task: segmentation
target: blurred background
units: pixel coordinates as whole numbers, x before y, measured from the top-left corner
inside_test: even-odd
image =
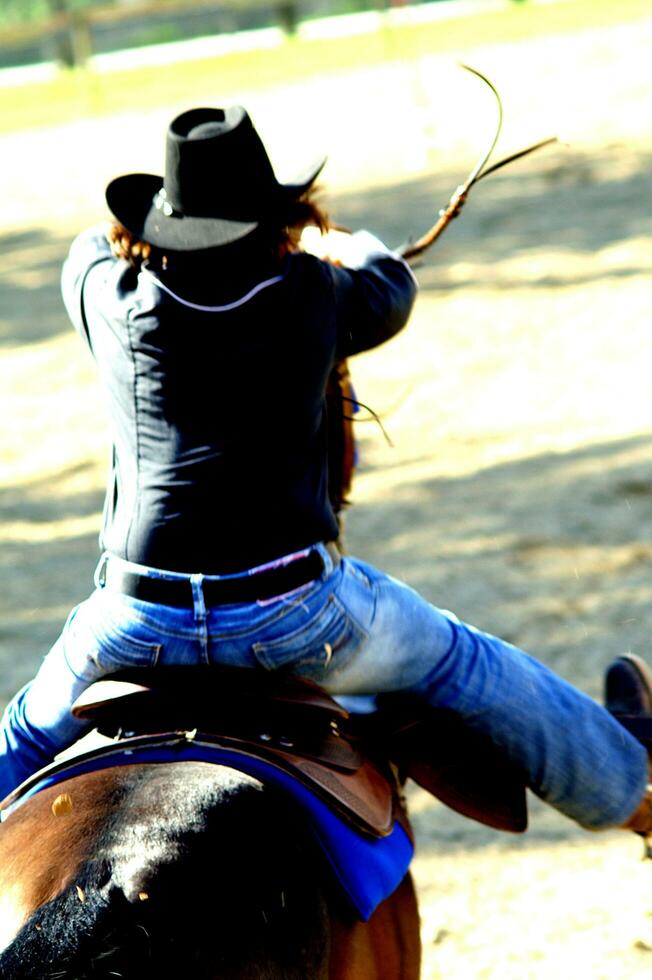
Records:
[[[156,3],[145,0],[4,0],[2,7],[2,67],[18,67],[46,63],[69,67],[81,66],[101,55],[138,49],[159,44],[277,28],[288,35],[300,32],[307,24],[320,18],[365,13],[382,13],[406,6],[405,0],[278,0],[226,0],[218,3],[211,0],[160,0]],[[465,0],[455,0],[456,8],[452,16],[459,16],[465,9],[496,8],[502,6],[490,0],[469,3]],[[442,0],[445,8],[449,8],[452,0]]]
[[[106,182],[123,171],[162,172],[166,126],[185,107],[240,102],[248,108],[282,179],[325,152],[324,194],[333,219],[349,227],[367,227],[395,246],[424,232],[490,142],[498,119],[493,95],[458,63],[469,63],[489,76],[503,99],[504,123],[496,157],[551,135],[559,142],[479,183],[461,215],[415,269],[421,291],[409,328],[387,345],[351,362],[358,397],[380,415],[391,442],[362,413],[357,429],[361,457],[346,527],[350,550],[407,580],[435,603],[521,646],[598,699],[605,664],[624,649],[652,658],[652,404],[650,384],[652,146],[649,53],[652,48],[650,0],[452,0],[419,3],[330,0],[114,1],[0,0],[0,488],[0,705],[33,675],[71,609],[92,587],[109,447],[107,423],[92,361],[67,322],[59,292],[60,269],[74,234],[107,217],[103,196]],[[531,799],[531,831],[518,839],[487,831],[413,790],[410,801],[418,838],[417,876],[423,918],[424,978],[642,979],[652,970],[652,867],[640,862],[639,841],[624,834],[588,835]]]

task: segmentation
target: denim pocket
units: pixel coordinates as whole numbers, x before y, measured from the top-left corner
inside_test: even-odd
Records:
[[[151,631],[137,621],[132,621],[126,616],[117,621],[98,608],[91,600],[72,611],[64,630],[64,649],[68,666],[79,679],[89,683],[114,671],[133,666],[156,666],[162,645],[151,635]]]
[[[335,595],[331,595],[324,606],[301,627],[291,632],[266,641],[259,641],[253,644],[252,650],[259,664],[268,670],[281,669],[316,680],[321,678],[330,670],[343,666],[367,638],[367,632],[346,610]]]

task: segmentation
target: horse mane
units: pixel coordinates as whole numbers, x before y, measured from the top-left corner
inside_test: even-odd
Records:
[[[190,763],[159,766],[136,766],[104,773],[118,804],[79,866],[72,882],[55,898],[35,911],[5,952],[0,954],[0,979],[5,980],[93,980],[191,977],[195,980],[302,980],[320,977],[328,954],[329,932],[326,897],[316,869],[320,860],[299,816],[285,799],[250,777],[226,768]]]
[[[4,980],[84,980],[88,978],[143,976],[143,969],[148,970],[147,956],[143,957],[147,940],[144,930],[135,920],[124,897],[116,891],[107,901],[91,890],[88,899],[81,903],[77,886],[71,886],[55,899],[36,911],[14,941],[0,957],[0,977]]]

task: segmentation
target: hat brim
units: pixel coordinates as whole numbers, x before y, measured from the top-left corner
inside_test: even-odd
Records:
[[[193,251],[222,246],[238,241],[254,231],[265,221],[265,215],[256,220],[236,220],[232,218],[215,216],[205,217],[167,213],[155,205],[155,199],[163,186],[163,177],[150,174],[136,173],[117,177],[108,184],[105,194],[107,204],[114,217],[135,237],[156,247],[176,251]],[[316,164],[299,181],[278,185],[277,207],[283,200],[295,200],[308,190],[322,169],[326,161],[325,156]]]
[[[137,238],[159,248],[175,251],[189,251],[221,246],[238,240],[255,230],[259,223],[254,221],[245,222],[213,217],[208,218],[166,213],[155,205],[154,200],[163,186],[163,177],[149,174],[129,174],[114,179],[106,188],[106,201],[111,212],[123,226]]]
[[[283,193],[292,199],[298,198],[309,189],[324,167],[327,161],[327,156],[321,156],[312,162],[306,169],[306,170],[291,182],[280,183],[279,186]]]

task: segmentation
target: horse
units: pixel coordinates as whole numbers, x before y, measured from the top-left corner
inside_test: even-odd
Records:
[[[354,715],[310,681],[224,667],[131,669],[90,686],[72,711],[94,724],[103,742],[91,749],[77,749],[31,779],[0,805],[6,818],[0,824],[0,980],[83,980],[108,977],[216,980],[419,980],[421,954],[418,904],[410,871],[411,835],[400,794],[410,777],[456,810],[499,829],[522,833],[527,824],[524,783],[492,746],[450,714],[393,694],[377,699],[373,713]]]
[[[228,767],[182,762],[156,766],[138,765],[82,775],[39,793],[11,816],[0,828],[0,935],[5,948],[0,956],[0,976],[5,980],[131,977],[264,980],[327,980],[417,980],[420,955],[417,902],[410,874],[365,924],[348,914],[334,891],[299,814],[273,791],[257,780]],[[72,809],[57,817],[52,807],[63,796],[75,801]]]
[[[82,980],[108,977],[213,980],[417,980],[420,972],[419,913],[410,871],[365,922],[353,913],[338,887],[300,807],[276,786],[232,766],[184,759],[152,763],[137,762],[74,774],[27,797],[0,825],[0,977],[4,980]]]

